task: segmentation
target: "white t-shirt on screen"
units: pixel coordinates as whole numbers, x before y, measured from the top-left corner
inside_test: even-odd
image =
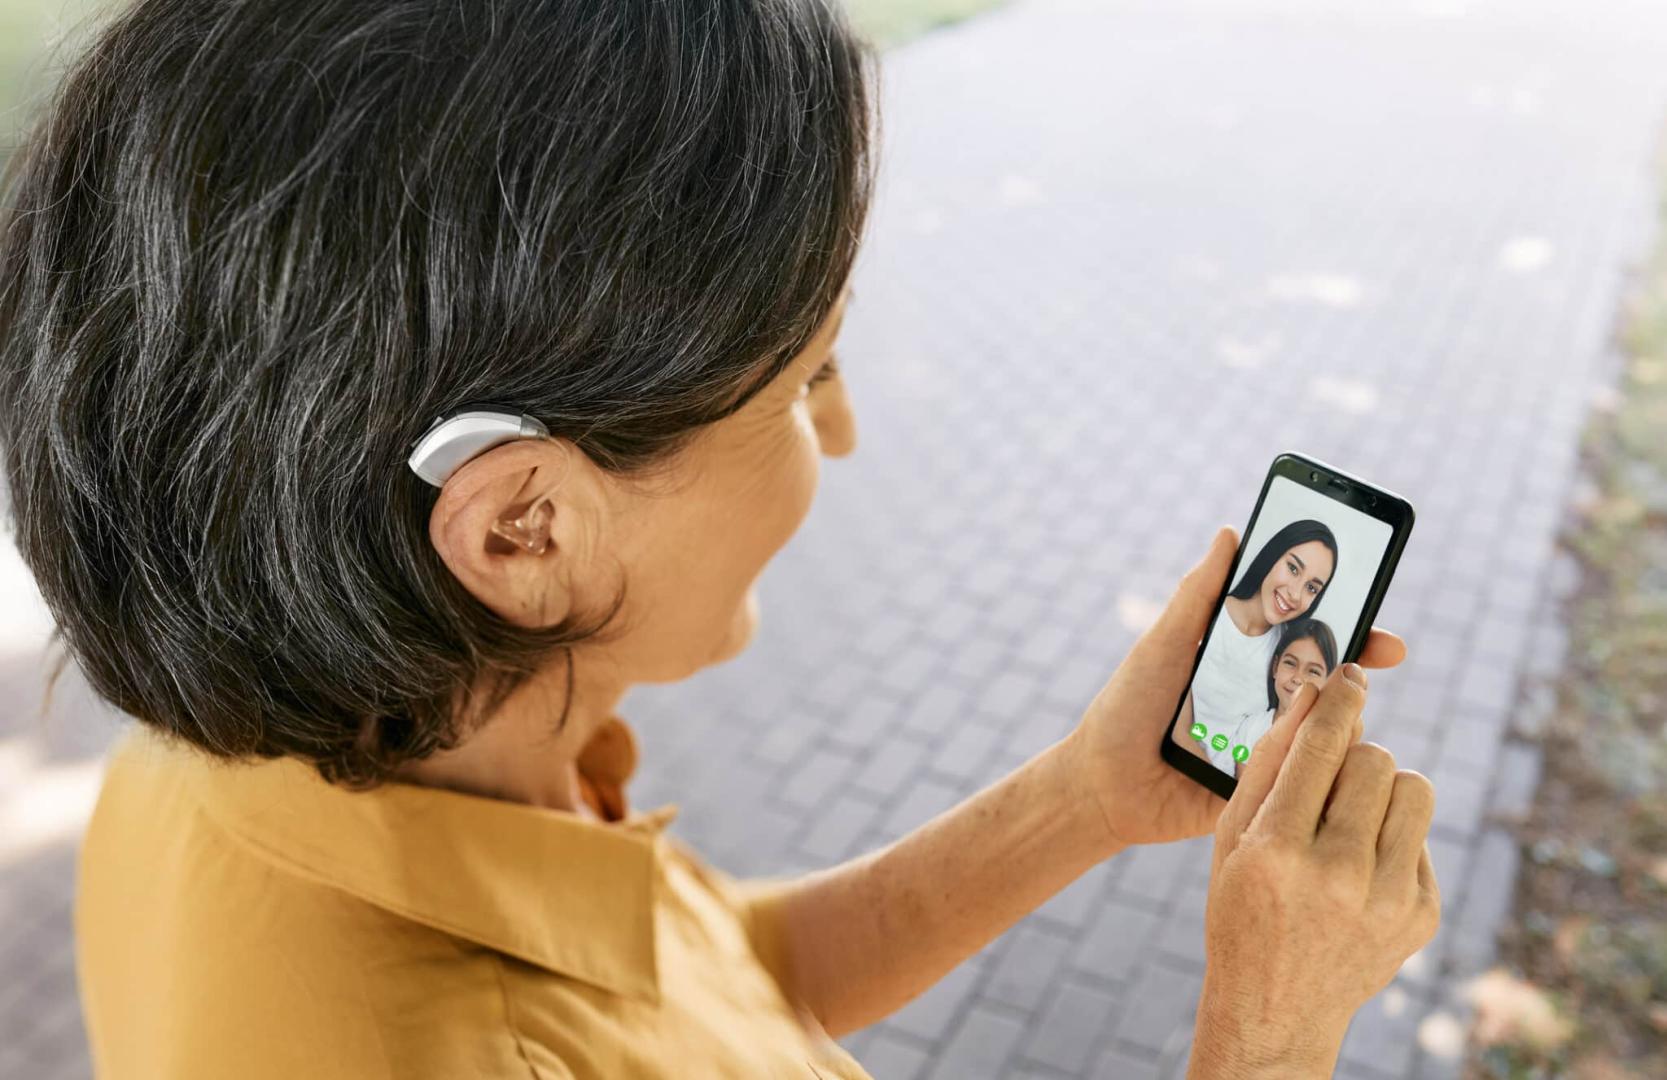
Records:
[[[1229,743],[1226,750],[1217,751],[1205,741],[1205,752],[1217,767],[1232,774],[1239,763],[1232,755],[1233,747],[1241,744],[1253,750],[1257,741],[1269,731],[1275,719],[1275,709],[1268,708],[1259,713],[1244,716],[1228,731]]]
[[[1271,627],[1259,637],[1247,636],[1237,629],[1224,603],[1192,684],[1193,720],[1207,726],[1206,749],[1209,738],[1219,732],[1229,734],[1247,714],[1259,714],[1268,709],[1267,683],[1269,670],[1279,636],[1278,627]]]

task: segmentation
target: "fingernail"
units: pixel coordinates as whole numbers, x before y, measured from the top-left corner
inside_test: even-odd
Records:
[[[1343,665],[1342,670],[1343,677],[1362,690],[1366,689],[1367,682],[1364,670],[1356,663],[1350,662]]]

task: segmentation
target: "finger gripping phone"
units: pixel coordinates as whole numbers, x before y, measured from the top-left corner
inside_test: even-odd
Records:
[[[1322,683],[1338,665],[1359,658],[1411,531],[1416,515],[1406,499],[1310,457],[1286,452],[1273,461],[1194,662],[1193,670],[1161,745],[1162,758],[1172,766],[1225,797],[1233,795],[1239,773],[1256,752],[1256,744],[1289,705],[1305,682]]]

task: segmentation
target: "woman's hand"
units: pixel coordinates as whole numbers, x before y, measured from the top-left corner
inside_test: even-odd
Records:
[[[1262,739],[1218,825],[1205,923],[1207,967],[1190,1067],[1192,1078],[1328,1078],[1353,1012],[1392,980],[1402,963],[1432,938],[1440,920],[1440,898],[1425,840],[1434,807],[1434,791],[1423,775],[1396,768],[1393,756],[1381,746],[1357,741],[1366,694],[1364,673],[1346,664],[1329,678],[1322,693],[1304,685],[1291,708]]]
[[[1202,835],[1210,831],[1227,802],[1161,760],[1159,745],[1190,675],[1198,647],[1226,581],[1239,540],[1236,530],[1225,526],[1219,529],[1205,558],[1186,574],[1157,622],[1145,632],[1088,707],[1077,729],[1067,739],[1078,780],[1073,797],[1093,798],[1100,804],[1114,846],[1168,841]],[[1358,663],[1365,668],[1388,668],[1403,661],[1406,645],[1395,635],[1374,628]]]

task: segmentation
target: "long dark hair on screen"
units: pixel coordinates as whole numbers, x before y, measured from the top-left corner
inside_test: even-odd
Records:
[[[1255,597],[1278,559],[1293,548],[1307,542],[1318,540],[1331,551],[1334,561],[1333,572],[1303,616],[1312,618],[1319,608],[1340,564],[1335,536],[1325,524],[1311,519],[1303,519],[1287,525],[1272,536],[1254,558],[1239,583],[1229,594],[1233,598],[1244,600]]]
[[[1280,636],[1268,668],[1267,687],[1269,706],[1277,712],[1278,700],[1275,687],[1276,673],[1281,657],[1289,646],[1301,640],[1313,640],[1320,651],[1325,668],[1328,675],[1336,668],[1338,657],[1338,650],[1335,635],[1327,623],[1305,615],[1293,620],[1281,627]]]

